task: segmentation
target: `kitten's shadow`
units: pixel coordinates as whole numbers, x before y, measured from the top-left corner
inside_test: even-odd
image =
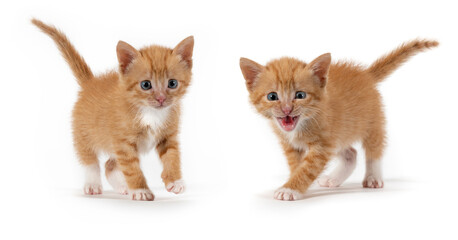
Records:
[[[129,195],[123,195],[113,190],[104,190],[102,194],[98,195],[85,195],[79,191],[74,193],[75,195],[82,198],[93,199],[114,200],[124,202],[149,202],[147,201],[132,201]],[[153,202],[161,202],[162,204],[167,203],[176,203],[190,201],[190,197],[185,191],[184,195],[178,195],[153,188],[152,190],[155,194],[155,198]]]
[[[353,182],[343,183],[342,186],[334,188],[322,187],[316,184],[314,184],[309,188],[305,194],[300,200],[305,200],[314,199],[318,197],[322,197],[334,195],[348,194],[357,193],[371,193],[391,191],[399,191],[403,190],[402,185],[411,181],[403,179],[385,179],[384,183],[385,187],[376,189],[372,188],[363,188],[362,183],[358,182]],[[270,199],[274,200],[273,195],[275,191],[270,191],[257,195],[260,197],[266,199]]]

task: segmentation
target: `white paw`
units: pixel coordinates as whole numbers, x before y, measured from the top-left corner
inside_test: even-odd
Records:
[[[136,189],[134,190],[130,190],[130,193],[132,200],[149,201],[153,201],[154,199],[154,194],[148,189]]]
[[[295,190],[289,188],[285,188],[283,187],[278,189],[277,189],[274,194],[274,198],[278,200],[281,200],[292,201],[301,199],[303,196],[304,195]]]
[[[317,181],[320,186],[323,187],[328,187],[332,188],[335,187],[339,187],[342,183],[343,182],[341,179],[337,178],[333,178],[332,176],[323,175],[319,177]]]
[[[87,195],[95,195],[102,194],[102,188],[101,184],[93,183],[86,183],[84,187],[84,193]]]
[[[84,193],[87,195],[95,195],[102,194],[102,187],[100,175],[100,168],[98,163],[94,164],[88,165],[85,166],[85,178]]]
[[[114,190],[123,195],[127,195],[128,193],[128,189],[127,184],[125,180],[125,178],[121,171],[117,170],[113,170],[112,172],[107,173],[107,179],[110,184],[113,188]]]
[[[117,191],[119,194],[124,195],[128,195],[128,187],[126,186],[122,186],[124,187],[116,188],[115,191]]]
[[[382,178],[380,177],[378,177],[371,175],[367,176],[366,176],[363,182],[363,187],[368,188],[383,188],[384,184]]]
[[[180,194],[184,192],[185,188],[184,181],[180,179],[181,180],[177,180],[171,183],[167,184],[166,188],[168,192],[172,192],[176,194]]]

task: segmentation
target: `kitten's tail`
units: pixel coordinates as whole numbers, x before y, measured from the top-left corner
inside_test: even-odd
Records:
[[[79,54],[64,34],[53,26],[47,25],[41,21],[36,19],[32,19],[31,22],[39,28],[45,33],[52,38],[61,52],[63,56],[69,65],[74,75],[77,79],[78,82],[81,86],[87,80],[93,78],[93,74],[91,70],[83,58]]]
[[[439,42],[432,40],[421,40],[417,39],[412,41],[406,42],[401,45],[397,48],[388,54],[383,56],[375,61],[367,70],[371,74],[374,76],[377,83],[383,80],[412,56],[420,52],[430,48],[438,46]]]

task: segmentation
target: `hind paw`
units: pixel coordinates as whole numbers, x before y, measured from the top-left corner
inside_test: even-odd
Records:
[[[339,187],[342,183],[343,182],[341,179],[330,177],[332,176],[322,175],[324,176],[320,176],[317,181],[320,186],[323,187],[331,187],[329,188]]]
[[[100,184],[96,184],[87,183],[84,187],[84,193],[87,195],[97,195],[102,194],[102,186]]]

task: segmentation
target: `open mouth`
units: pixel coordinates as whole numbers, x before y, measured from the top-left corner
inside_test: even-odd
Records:
[[[299,118],[299,116],[288,116],[290,115],[283,117],[277,117],[277,120],[282,128],[286,131],[291,131],[295,128]]]

